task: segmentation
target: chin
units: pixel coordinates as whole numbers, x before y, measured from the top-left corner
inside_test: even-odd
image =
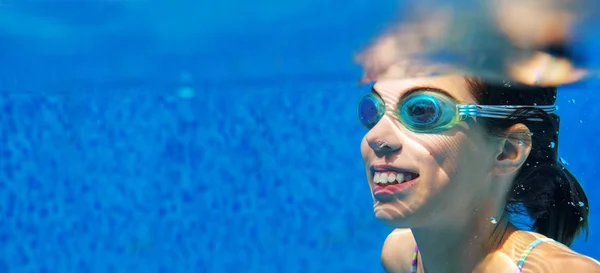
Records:
[[[399,209],[395,206],[390,204],[384,204],[377,202],[374,208],[374,212],[375,218],[387,226],[394,228],[410,228],[411,224],[410,223],[410,219],[412,215],[408,211]]]

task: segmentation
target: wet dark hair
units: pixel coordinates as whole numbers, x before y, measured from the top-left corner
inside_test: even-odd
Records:
[[[478,122],[484,126],[490,134],[501,134],[512,125],[520,123],[528,127],[531,133],[532,148],[530,154],[518,172],[513,185],[507,197],[506,211],[512,216],[526,216],[532,221],[531,229],[566,245],[571,245],[575,239],[581,232],[585,232],[586,240],[589,233],[588,221],[589,207],[588,199],[582,187],[576,178],[566,167],[564,162],[558,158],[558,141],[560,117],[555,114],[549,114],[536,108],[528,108],[516,112],[510,117],[506,119],[482,119],[478,118]],[[489,105],[553,105],[556,100],[557,87],[532,87],[509,82],[497,83],[489,83],[476,78],[468,78],[467,81],[472,88],[473,95],[480,104]],[[526,119],[531,116],[543,119],[541,121],[533,121]]]

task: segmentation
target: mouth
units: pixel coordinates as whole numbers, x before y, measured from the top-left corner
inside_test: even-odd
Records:
[[[387,170],[383,171],[373,171],[373,183],[379,186],[383,186],[401,184],[412,181],[419,177],[418,173],[413,172],[401,171],[396,171]]]
[[[392,202],[407,195],[411,189],[415,186],[420,175],[417,171],[393,167],[389,165],[380,165],[378,166],[372,166],[371,171],[373,184],[372,188],[373,198],[381,203]]]
[[[381,186],[401,184],[412,181],[418,178],[419,176],[418,172],[410,170],[402,169],[386,165],[382,166],[371,166],[371,172],[373,175],[373,181],[375,185]]]

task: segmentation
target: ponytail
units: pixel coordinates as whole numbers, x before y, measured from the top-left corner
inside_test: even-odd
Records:
[[[537,165],[532,168],[524,167],[518,176],[508,198],[507,212],[525,214],[533,220],[532,230],[569,246],[582,231],[586,234],[586,240],[589,233],[588,221],[589,207],[588,199],[580,184],[570,171],[560,162],[556,162]]]

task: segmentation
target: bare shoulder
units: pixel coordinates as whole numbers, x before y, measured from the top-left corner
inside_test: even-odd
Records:
[[[572,270],[572,272],[583,272],[596,273],[600,273],[600,263],[596,260],[590,257],[583,255],[579,254],[567,262],[560,266],[560,270],[556,270],[555,272],[564,272],[568,270]]]
[[[566,246],[556,243],[549,243],[548,245],[540,249],[540,254],[547,258],[545,260],[547,267],[544,272],[552,273],[575,272],[600,273],[600,263],[594,259],[585,255],[576,252]]]
[[[566,246],[556,242],[547,242],[536,246],[526,258],[523,272],[535,272],[554,273],[575,272],[600,273],[600,263],[594,259],[585,255],[578,253]],[[542,236],[538,234],[527,231],[529,239],[529,243]]]
[[[406,273],[410,272],[410,268],[412,261],[412,257],[416,243],[415,244],[414,238],[410,229],[396,229],[387,236],[382,248],[381,263],[386,273]]]

